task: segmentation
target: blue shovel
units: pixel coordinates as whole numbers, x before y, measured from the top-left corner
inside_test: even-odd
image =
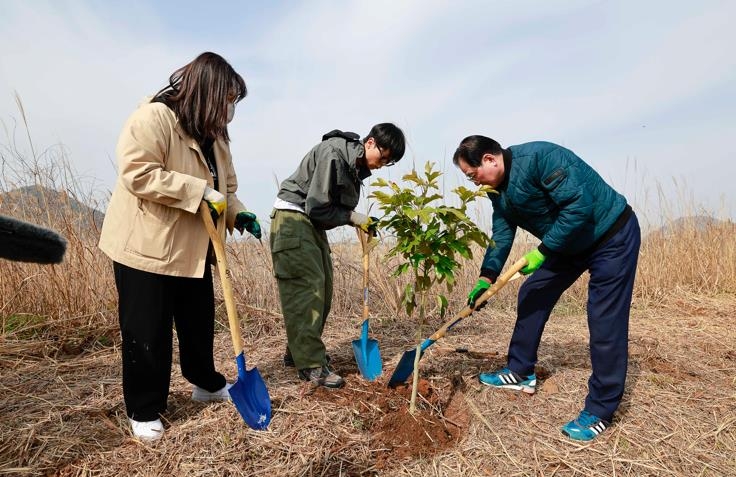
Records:
[[[361,374],[367,381],[374,381],[382,372],[382,362],[377,340],[368,338],[369,324],[368,294],[369,272],[369,255],[370,249],[374,246],[370,244],[372,236],[363,232],[357,226],[356,229],[362,247],[363,279],[363,319],[361,335],[359,339],[351,341],[356,361]]]
[[[203,201],[199,209],[214,248],[227,312],[230,332],[236,357],[236,362],[238,370],[238,379],[228,390],[233,403],[246,424],[253,429],[260,430],[266,429],[271,419],[271,403],[269,394],[265,383],[257,368],[247,370],[243,350],[238,318],[229,273],[227,266],[225,249],[222,239],[213,222],[209,208]]]
[[[512,265],[510,269],[500,276],[494,284],[487,290],[483,294],[476,302],[476,308],[487,301],[509,282],[521,277],[520,270],[527,265],[527,260],[523,257]],[[388,387],[395,387],[404,383],[413,372],[417,349],[416,347],[404,352],[388,383]],[[423,356],[425,350],[446,334],[451,329],[474,311],[474,309],[466,306],[451,320],[447,322],[431,336],[422,342],[419,348],[420,354],[419,359]]]

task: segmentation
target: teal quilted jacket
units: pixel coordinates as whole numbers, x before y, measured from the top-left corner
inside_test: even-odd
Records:
[[[523,228],[541,240],[540,251],[546,255],[577,255],[591,250],[627,207],[626,199],[606,183],[595,170],[568,149],[549,142],[532,142],[508,147],[504,152],[505,178],[497,192],[488,194],[493,206],[492,231],[495,247],[487,248],[481,268],[483,275],[498,276],[509,254],[517,227]]]

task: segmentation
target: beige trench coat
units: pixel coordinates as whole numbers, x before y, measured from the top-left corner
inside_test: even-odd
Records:
[[[160,274],[187,277],[203,277],[209,238],[198,211],[206,186],[214,187],[214,183],[199,145],[182,130],[173,111],[163,104],[145,102],[130,116],[119,137],[116,152],[119,174],[104,220],[99,245],[100,249],[114,261],[136,269]],[[220,190],[227,198],[227,212],[218,220],[217,227],[224,239],[226,225],[232,234],[236,214],[246,209],[236,196],[237,182],[229,147],[225,141],[219,140],[213,145]]]

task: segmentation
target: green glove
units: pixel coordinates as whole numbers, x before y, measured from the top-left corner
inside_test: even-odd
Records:
[[[538,249],[534,249],[526,254],[524,257],[528,262],[526,266],[520,270],[520,274],[526,275],[532,273],[538,269],[542,265],[546,258]]]
[[[241,211],[236,216],[234,226],[242,235],[245,229],[256,238],[260,239],[262,235],[260,225],[255,214],[245,211]]]
[[[487,280],[479,279],[475,286],[469,294],[467,304],[471,309],[475,309],[476,302],[481,296],[491,285]],[[478,309],[481,309],[487,303],[485,302],[480,305]]]

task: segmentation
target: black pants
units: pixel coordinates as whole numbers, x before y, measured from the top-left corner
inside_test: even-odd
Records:
[[[119,320],[122,338],[123,386],[127,416],[138,421],[153,421],[166,410],[172,362],[173,325],[175,324],[179,344],[181,373],[188,381],[211,392],[221,389],[226,383],[225,378],[215,370],[213,355],[214,325],[214,294],[210,266],[206,266],[203,278],[174,277],[142,271],[114,262],[113,267],[119,298]]]
[[[640,245],[640,229],[636,216],[632,213],[626,224],[614,235],[589,255],[574,257],[552,257],[527,279],[520,289],[518,298],[517,319],[508,352],[508,368],[524,376],[533,373],[537,358],[537,352],[543,331],[552,310],[563,292],[570,286],[587,270],[590,274],[588,289],[587,314],[590,338],[589,342],[592,373],[588,382],[588,394],[585,401],[585,410],[605,420],[610,421],[623,396],[628,364],[628,331],[630,307]]]

